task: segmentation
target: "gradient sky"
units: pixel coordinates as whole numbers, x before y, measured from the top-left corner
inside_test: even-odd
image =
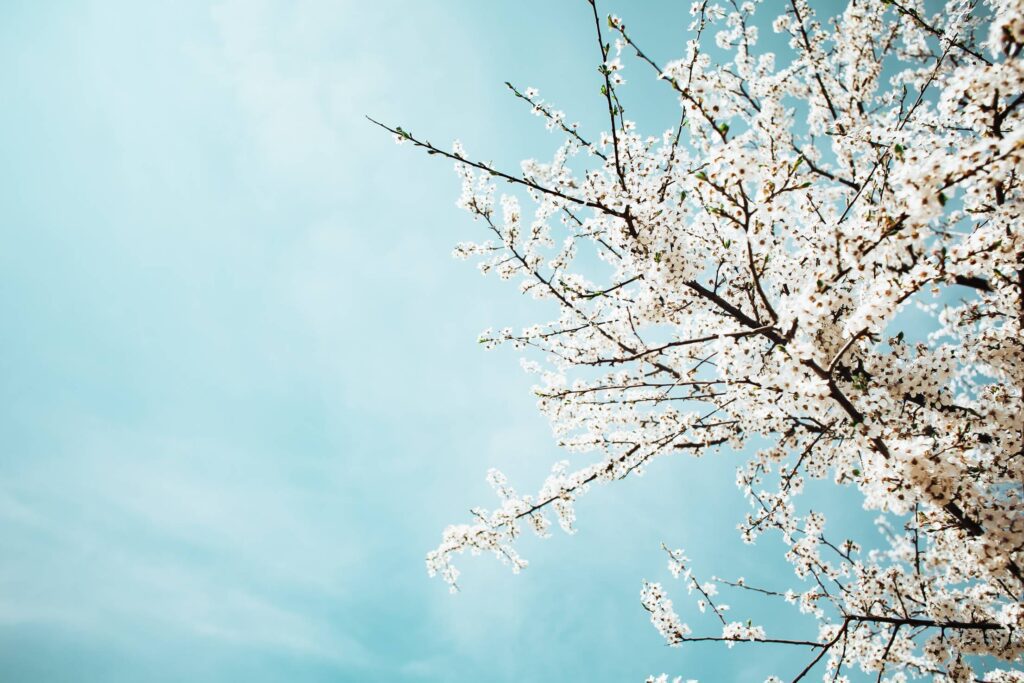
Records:
[[[465,558],[461,595],[426,577],[422,560],[447,523],[466,521],[468,507],[495,503],[483,474],[498,465],[521,491],[534,489],[559,454],[512,351],[485,352],[474,341],[483,328],[536,321],[535,303],[449,256],[453,243],[479,236],[479,227],[453,206],[459,188],[450,165],[398,146],[362,118],[369,113],[445,144],[459,136],[471,153],[513,168],[520,157],[549,155],[557,143],[501,84],[535,85],[574,119],[600,126],[592,26],[584,2],[243,1],[218,3],[42,2],[7,0],[0,9],[0,322],[0,397],[0,679],[7,681],[636,681],[662,671],[707,681],[756,680],[755,672],[800,670],[806,654],[769,648],[666,647],[638,603],[641,579],[660,580],[686,605],[685,587],[669,578],[659,543],[686,548],[698,572],[780,583],[789,575],[772,541],[745,550],[733,529],[746,508],[733,484],[736,457],[661,460],[644,478],[596,488],[579,504],[579,534],[522,544],[531,568],[517,577],[491,558]],[[681,55],[689,3],[664,1],[609,4],[663,61]],[[627,61],[625,101],[652,134],[674,124],[678,105],[637,63]],[[798,634],[808,623],[793,619],[778,636]],[[838,498],[854,519],[858,498]]]

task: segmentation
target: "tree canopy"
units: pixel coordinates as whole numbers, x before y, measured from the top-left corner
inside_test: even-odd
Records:
[[[493,553],[517,571],[526,566],[514,543],[524,527],[546,536],[554,521],[570,533],[576,523],[573,502],[595,484],[628,478],[661,457],[726,449],[741,459],[736,482],[751,505],[738,530],[749,543],[768,531],[780,535],[793,571],[793,586],[784,590],[694,577],[683,551],[667,548],[669,567],[718,624],[692,628],[677,615],[665,586],[644,582],[640,599],[656,629],[673,647],[700,640],[787,644],[809,652],[802,672],[763,672],[769,682],[817,676],[840,682],[858,668],[893,683],[929,675],[940,681],[1024,681],[1019,669],[1024,644],[1024,230],[1021,224],[1024,164],[1024,3],[1019,0],[950,0],[930,13],[922,0],[852,0],[838,16],[822,22],[807,0],[778,3],[694,1],[685,55],[667,63],[656,61],[618,16],[604,16],[587,0],[600,58],[600,105],[607,113],[607,129],[593,136],[530,88],[507,87],[563,139],[549,161],[525,160],[517,172],[475,160],[458,143],[445,150],[398,126],[385,126],[398,140],[452,160],[463,185],[458,203],[486,228],[487,240],[457,245],[455,254],[557,306],[558,316],[520,330],[485,331],[481,343],[528,349],[524,367],[538,376],[537,403],[572,459],[557,463],[535,494],[521,494],[495,469],[487,474],[501,502],[446,530],[426,565],[455,589],[459,575],[452,558],[463,551]],[[888,543],[831,537],[825,516],[800,505],[809,477],[860,491],[864,507],[880,514]],[[626,65],[662,81],[681,109],[678,124],[652,137],[627,117],[622,92]],[[722,587],[756,592],[818,619],[817,630],[793,637],[733,615],[715,603]],[[756,15],[781,10],[771,28],[788,39],[788,51],[777,55],[759,48]],[[931,328],[917,335],[900,327],[910,305],[931,316]],[[728,57],[713,59],[704,42],[711,38]]]

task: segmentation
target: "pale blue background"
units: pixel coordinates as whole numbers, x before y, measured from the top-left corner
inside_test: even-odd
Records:
[[[707,681],[756,680],[774,658],[791,677],[807,654],[769,648],[665,647],[638,603],[641,579],[661,580],[686,604],[685,589],[668,577],[659,542],[687,548],[699,571],[780,583],[787,574],[773,542],[746,553],[733,530],[744,509],[733,483],[736,458],[662,460],[642,479],[596,489],[579,505],[580,534],[523,543],[531,568],[518,577],[491,559],[463,560],[463,593],[455,597],[425,575],[422,559],[446,523],[466,520],[468,507],[495,502],[482,476],[497,464],[524,490],[535,488],[558,453],[512,352],[486,353],[474,342],[480,329],[535,320],[534,302],[448,258],[453,243],[480,235],[480,228],[453,207],[458,188],[450,164],[398,147],[361,117],[368,112],[445,144],[459,136],[471,152],[513,168],[521,156],[549,154],[557,141],[504,90],[502,80],[537,86],[593,130],[601,123],[591,19],[585,2],[258,2],[194,3],[4,1],[0,9],[0,501],[0,679],[7,681],[472,681],[633,680],[664,671]],[[681,55],[689,2],[621,2],[613,7],[662,60]],[[675,123],[674,98],[634,62],[627,62],[627,105],[655,134]],[[805,622],[786,620],[775,633],[806,636]]]

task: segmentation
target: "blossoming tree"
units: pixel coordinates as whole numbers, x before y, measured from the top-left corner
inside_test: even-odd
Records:
[[[565,138],[550,161],[525,160],[517,173],[474,160],[457,144],[448,152],[399,127],[385,126],[397,139],[453,160],[463,184],[459,205],[484,224],[490,240],[456,247],[458,257],[478,257],[483,271],[519,281],[521,291],[557,304],[557,318],[517,331],[485,332],[482,343],[530,348],[540,404],[564,447],[589,464],[558,463],[534,495],[519,495],[496,470],[487,475],[501,501],[494,510],[475,509],[472,523],[449,526],[426,564],[455,588],[455,554],[490,551],[518,570],[526,565],[514,543],[525,525],[546,536],[553,519],[571,532],[574,500],[594,485],[626,478],[659,457],[727,448],[746,457],[736,480],[753,508],[738,527],[745,541],[776,530],[786,545],[796,587],[784,593],[724,580],[697,581],[682,551],[667,549],[670,568],[718,620],[720,629],[694,632],[676,613],[665,587],[645,582],[640,597],[656,628],[673,647],[697,640],[778,643],[807,649],[806,668],[788,675],[795,682],[814,674],[840,682],[858,668],[889,682],[929,675],[940,681],[1023,681],[1024,593],[1024,147],[1024,2],[1020,0],[950,0],[931,15],[922,0],[851,0],[840,16],[822,23],[806,0],[758,4],[733,0],[694,2],[686,55],[662,64],[643,50],[620,17],[603,18],[588,0],[600,50],[601,107],[607,110],[607,131],[593,138],[531,89],[511,91]],[[807,478],[826,478],[862,493],[864,506],[889,518],[886,545],[830,540],[822,514],[801,510],[799,498]],[[620,98],[624,59],[664,82],[680,103],[679,125],[649,138],[626,116]],[[792,604],[818,620],[817,630],[796,637],[728,618],[712,597],[723,583]],[[789,39],[784,57],[759,50],[754,12],[781,11],[772,28]],[[901,310],[915,304],[934,315],[933,331],[914,342],[900,332]],[[702,41],[712,35],[727,58],[712,60]],[[518,190],[496,198],[498,183]]]

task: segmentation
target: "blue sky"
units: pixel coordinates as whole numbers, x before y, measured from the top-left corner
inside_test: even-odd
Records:
[[[482,328],[536,320],[534,303],[449,257],[453,243],[475,237],[478,227],[453,207],[458,186],[450,165],[397,146],[362,118],[368,113],[444,143],[459,136],[470,152],[512,167],[521,156],[550,154],[556,142],[502,87],[504,79],[538,87],[575,119],[600,125],[592,29],[584,2],[437,3],[326,1],[193,3],[7,2],[0,10],[0,234],[0,318],[3,322],[0,386],[0,678],[5,680],[164,681],[467,681],[636,680],[664,671],[702,680],[749,680],[775,658],[782,672],[799,668],[805,654],[764,649],[666,648],[638,603],[641,579],[662,580],[685,602],[683,586],[670,583],[659,543],[685,547],[701,573],[782,579],[777,546],[746,553],[733,530],[743,511],[730,457],[660,462],[642,479],[596,489],[579,505],[580,534],[523,543],[531,567],[519,577],[489,558],[466,558],[461,595],[425,576],[423,558],[447,523],[464,521],[469,506],[494,502],[483,476],[499,465],[523,491],[535,487],[558,453],[512,352],[484,352],[474,341]],[[688,2],[610,4],[663,60],[681,54]],[[627,65],[632,111],[656,133],[675,122],[676,104],[634,62]]]

